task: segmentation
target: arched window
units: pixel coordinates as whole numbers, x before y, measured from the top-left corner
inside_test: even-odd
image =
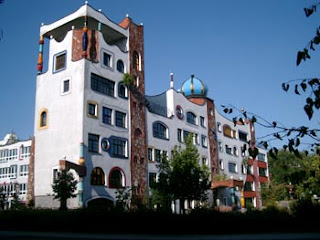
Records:
[[[187,122],[192,124],[195,125],[196,125],[196,115],[195,114],[191,112],[187,112]]]
[[[168,131],[167,127],[162,123],[160,122],[156,122],[154,123],[153,124],[153,136],[157,138],[164,139],[169,139],[168,135]]]
[[[224,136],[231,138],[232,138],[232,131],[230,126],[228,125],[224,125],[223,128],[223,132]]]
[[[140,64],[139,55],[135,50],[133,53],[133,68],[139,71],[140,69]]]
[[[109,187],[112,188],[118,188],[125,187],[125,183],[124,176],[121,170],[122,169],[117,168],[113,168],[115,169],[112,169],[109,175]]]
[[[122,60],[118,60],[117,63],[117,69],[120,73],[124,73],[124,64]]]
[[[42,129],[47,128],[48,126],[48,113],[47,109],[43,109],[40,111],[39,122],[39,128]]]
[[[103,185],[101,186],[105,185],[105,175],[102,169],[98,167],[97,167],[93,169],[91,173],[91,185]]]
[[[127,89],[125,85],[121,82],[120,82],[118,86],[118,96],[122,98],[126,98],[128,97],[127,93]]]

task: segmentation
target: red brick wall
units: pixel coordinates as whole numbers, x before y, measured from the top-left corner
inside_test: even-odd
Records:
[[[29,164],[28,184],[27,187],[27,204],[34,204],[34,169],[35,147],[35,137],[32,138],[30,157]]]
[[[139,78],[139,86],[135,87],[135,95],[131,89],[130,92],[130,115],[131,137],[131,152],[130,156],[131,176],[131,183],[133,187],[138,182],[137,196],[142,202],[147,193],[147,154],[146,131],[146,116],[144,100],[145,94],[144,65],[144,45],[143,26],[138,26],[132,22],[131,18],[125,18],[120,25],[121,26],[129,29],[129,49],[130,71],[131,75]],[[133,67],[133,57],[135,51],[140,55],[140,70]]]
[[[88,45],[86,53],[87,53],[87,57],[86,58],[94,62],[99,62],[99,42],[98,31],[88,29],[87,36],[88,34]],[[72,44],[72,61],[77,61],[83,58],[82,37],[83,33],[82,29],[74,29],[73,31]]]
[[[213,177],[219,170],[218,157],[218,153],[217,148],[218,150],[217,143],[217,133],[215,115],[215,109],[214,102],[210,99],[206,99],[207,105],[207,111],[208,127],[207,125],[208,133],[208,138],[210,157],[211,169],[212,184],[213,182]]]

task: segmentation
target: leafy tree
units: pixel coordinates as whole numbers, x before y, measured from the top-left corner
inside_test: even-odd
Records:
[[[128,211],[129,209],[129,203],[132,197],[132,189],[130,188],[118,188],[115,193],[116,193],[116,199],[117,199],[116,203],[116,207],[121,210]]]
[[[269,169],[271,180],[270,184],[262,188],[262,196],[265,201],[270,202],[274,201],[285,200],[291,197],[299,199],[306,199],[311,200],[314,195],[320,196],[320,156],[315,154],[308,156],[301,154],[301,158],[296,157],[295,155],[285,150],[281,150],[277,155],[277,158],[271,157],[269,159]],[[289,186],[293,186],[293,195],[289,197]]]
[[[171,200],[176,199],[180,200],[180,207],[183,213],[185,213],[184,204],[186,200],[189,204],[193,200],[202,201],[206,199],[207,195],[206,191],[210,188],[209,176],[209,172],[206,166],[201,166],[199,163],[199,154],[197,148],[193,144],[193,138],[192,134],[189,134],[185,142],[185,149],[175,146],[171,159],[167,162],[165,157],[164,157],[158,167],[159,169],[159,179],[154,188],[160,196],[163,196],[167,203],[171,203]]]
[[[54,181],[52,187],[54,194],[54,199],[59,199],[60,201],[60,210],[67,210],[67,199],[71,198],[76,197],[75,190],[76,192],[77,186],[77,182],[74,178],[73,174],[67,170],[63,170],[57,173],[57,177]]]

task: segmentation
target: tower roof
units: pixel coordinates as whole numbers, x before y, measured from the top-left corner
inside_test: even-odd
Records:
[[[190,75],[192,76],[188,79],[182,84],[181,91],[187,98],[192,97],[199,97],[203,98],[207,96],[208,89],[207,88],[203,81],[193,75]]]

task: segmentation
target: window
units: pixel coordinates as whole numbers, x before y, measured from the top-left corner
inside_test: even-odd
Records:
[[[246,168],[244,164],[241,164],[241,172],[242,174],[246,174]]]
[[[224,125],[223,128],[223,132],[224,136],[231,138],[232,138],[232,131],[230,126],[228,125]]]
[[[8,157],[7,155],[8,159],[9,160],[14,160],[18,158],[18,153],[17,149],[9,149],[11,150],[7,150]]]
[[[181,106],[177,105],[176,108],[176,113],[177,117],[181,120],[183,119],[183,110]]]
[[[204,166],[208,166],[208,163],[207,158],[202,158],[202,165]]]
[[[125,128],[126,126],[126,113],[121,112],[117,111],[116,110],[115,121],[115,125],[118,127]]]
[[[103,107],[102,110],[102,122],[105,124],[111,125],[112,121],[112,109],[105,107]]]
[[[192,133],[189,132],[184,130],[183,133],[183,141],[185,142],[187,137],[190,136],[188,135]]]
[[[39,129],[44,129],[48,127],[48,113],[47,109],[44,109],[40,111],[39,127]]]
[[[192,124],[195,125],[196,125],[196,115],[191,112],[187,112],[187,122]]]
[[[109,187],[112,188],[120,188],[125,186],[124,184],[124,180],[122,172],[118,169],[114,169],[112,170],[111,171],[109,177]]]
[[[179,142],[182,142],[182,129],[177,129],[177,138]]]
[[[128,97],[127,93],[127,89],[125,85],[121,82],[118,84],[118,96],[122,98],[126,98]]]
[[[113,138],[112,141],[111,149],[112,153],[112,156],[116,157],[125,158],[127,157],[127,153],[126,149],[127,141],[123,139]]]
[[[244,191],[254,191],[254,186],[253,182],[246,182],[244,186]]]
[[[225,152],[228,154],[232,154],[232,150],[231,147],[230,147],[227,145],[225,145]]]
[[[27,183],[21,183],[23,184],[19,184],[19,194],[21,195],[23,195],[27,194]]]
[[[114,96],[114,89],[115,83],[112,81],[97,75],[93,73],[91,73],[91,89],[100,93],[110,96]]]
[[[259,166],[259,176],[261,176],[266,177],[267,175],[267,169],[265,168],[260,168]]]
[[[64,53],[60,53],[54,56],[54,72],[57,72],[62,70],[65,69],[66,65],[66,52],[62,52]]]
[[[207,137],[203,135],[202,134],[201,139],[202,146],[206,148],[208,145],[207,141]]]
[[[161,160],[161,150],[157,149],[155,149],[155,160],[156,162],[160,162]]]
[[[62,93],[66,93],[70,92],[70,80],[69,79],[67,80],[63,80],[62,89]]]
[[[203,127],[205,127],[205,118],[201,116],[200,117],[200,125]]]
[[[265,161],[265,154],[259,153],[257,157],[259,161]]]
[[[247,142],[247,133],[240,131],[238,131],[239,140],[246,142]]]
[[[219,166],[220,170],[224,170],[224,163],[222,159],[220,159],[219,162]]]
[[[117,63],[117,71],[121,72],[119,73],[124,73],[124,64],[122,60],[118,60]]]
[[[223,152],[223,149],[222,142],[219,141],[218,144],[218,148],[220,152]]]
[[[195,145],[199,145],[199,137],[197,133],[194,133],[193,136],[193,144]]]
[[[222,131],[222,127],[220,122],[217,123],[217,128],[220,133]]]
[[[151,188],[155,185],[156,181],[156,173],[149,173],[149,187],[151,187]]]
[[[55,167],[52,171],[52,182],[56,181],[58,177],[58,172],[60,171],[56,168]]]
[[[237,173],[238,172],[237,168],[237,164],[235,163],[229,162],[228,165],[228,169],[230,173]]]
[[[98,103],[92,101],[88,101],[87,110],[87,115],[90,117],[97,118],[98,116]]]
[[[29,165],[21,165],[20,168],[20,176],[28,176],[29,169]]]
[[[163,124],[159,122],[155,122],[157,123],[153,123],[153,136],[157,138],[164,139],[168,139],[168,132],[167,127]]]
[[[133,68],[139,71],[140,71],[140,62],[139,55],[135,50],[133,53]]]
[[[12,178],[17,178],[17,165],[12,165],[11,167],[10,165],[9,172],[9,178],[14,179]]]
[[[104,186],[105,184],[105,176],[104,171],[99,167],[97,167],[93,169],[91,173],[91,178],[90,176],[91,182],[90,180],[91,185],[100,185]]]
[[[98,153],[99,151],[99,135],[90,134],[89,132],[88,139],[88,151]]]
[[[30,157],[30,155],[31,147],[29,146],[27,147],[21,146],[20,151],[20,158],[22,158],[22,159]]]
[[[248,175],[252,175],[253,173],[253,166],[252,165],[248,165],[247,168],[247,173]]]
[[[103,65],[107,67],[110,67],[111,69],[112,65],[112,56],[109,54],[105,52],[103,52]]]
[[[148,160],[151,161],[153,161],[153,149],[152,148],[148,148],[148,153],[147,151],[148,156]]]
[[[238,156],[239,155],[238,150],[237,146],[236,148],[235,146],[233,149],[233,155]]]

